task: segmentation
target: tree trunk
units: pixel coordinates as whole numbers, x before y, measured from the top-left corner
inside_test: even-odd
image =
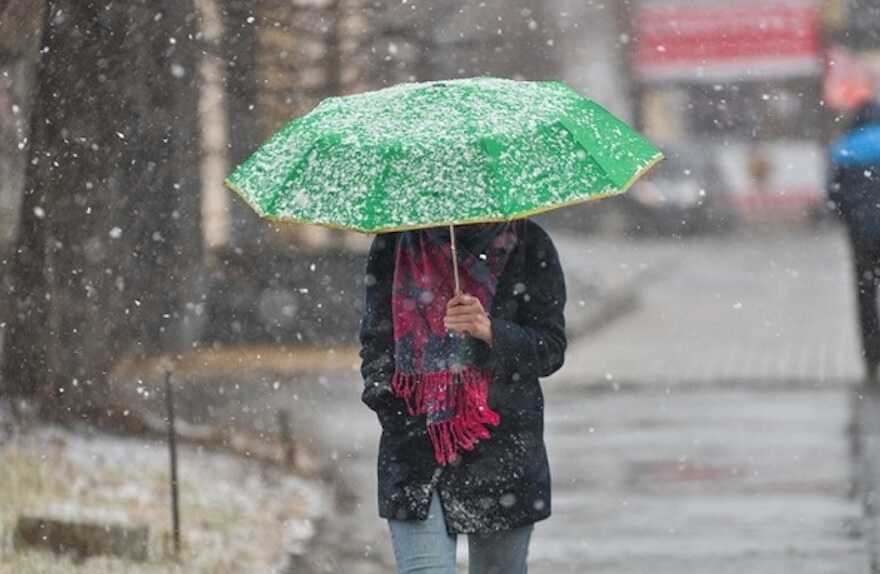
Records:
[[[257,29],[260,24],[257,20],[258,9],[256,0],[223,0],[224,34],[221,46],[225,67],[224,84],[226,88],[225,98],[227,113],[230,119],[228,136],[230,167],[238,166],[259,146],[261,135],[258,100],[258,84],[256,55],[257,45]],[[237,246],[248,245],[250,249],[256,249],[266,227],[265,222],[259,219],[250,207],[230,194],[230,208],[232,220],[232,243]]]
[[[174,348],[181,306],[186,303],[186,275],[198,269],[201,245],[199,226],[197,71],[194,42],[194,13],[190,2],[179,0],[132,0],[122,3],[109,0],[48,0],[36,100],[33,110],[21,225],[11,272],[14,310],[7,331],[3,381],[6,391],[43,397],[50,412],[89,413],[104,407],[108,373],[115,361],[132,354],[147,355]]]

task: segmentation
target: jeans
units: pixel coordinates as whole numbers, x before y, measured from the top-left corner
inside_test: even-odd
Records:
[[[428,518],[424,521],[411,521],[389,520],[392,541],[399,574],[455,574],[457,536],[447,534],[442,508],[438,494],[433,491]],[[526,574],[528,550],[533,524],[512,530],[495,532],[487,535],[468,534],[469,574]]]

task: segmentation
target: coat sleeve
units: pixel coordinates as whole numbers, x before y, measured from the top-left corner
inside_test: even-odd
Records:
[[[394,368],[394,349],[391,299],[394,264],[394,234],[380,234],[373,239],[368,256],[364,281],[365,288],[364,309],[359,331],[361,365],[360,369],[364,383],[361,399],[370,408],[376,412],[383,427],[404,416],[405,403],[393,394],[391,388],[391,379]]]
[[[564,312],[566,300],[566,290],[564,277],[556,248],[545,231],[535,224],[530,223],[525,243],[526,254],[524,279],[525,291],[519,295],[521,303],[518,322],[492,317],[492,343],[489,361],[510,373],[512,381],[518,379],[513,375],[545,377],[558,370],[563,364],[567,343]]]

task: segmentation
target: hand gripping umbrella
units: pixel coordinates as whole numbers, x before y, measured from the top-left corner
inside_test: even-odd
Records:
[[[457,294],[460,290],[453,225],[510,220],[621,193],[663,157],[659,150],[603,108],[560,82],[523,82],[489,77],[436,82],[403,84],[368,93],[326,99],[310,113],[285,125],[225,180],[261,217],[282,222],[306,222],[330,227],[375,233],[449,225]]]

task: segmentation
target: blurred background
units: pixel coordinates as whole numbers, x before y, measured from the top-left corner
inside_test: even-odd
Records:
[[[507,0],[429,2],[425,0],[0,0],[0,458],[0,570],[12,572],[258,571],[383,572],[392,564],[386,533],[375,512],[375,452],[379,426],[359,401],[357,338],[368,236],[312,226],[263,222],[223,186],[224,177],[269,135],[328,96],[361,92],[404,82],[489,75],[532,80],[561,79],[635,126],[661,148],[668,159],[623,196],[541,215],[563,258],[568,289],[569,358],[565,367],[546,381],[548,442],[554,474],[554,518],[537,529],[531,557],[534,572],[810,572],[879,572],[880,540],[871,494],[880,480],[880,454],[874,446],[880,409],[864,387],[847,236],[828,205],[828,147],[880,85],[880,2],[872,0]],[[134,567],[110,548],[98,559],[67,539],[44,552],[27,538],[27,517],[58,517],[71,523],[127,524],[145,528],[143,550]],[[182,472],[202,470],[183,479],[185,559],[170,559],[166,512],[164,374],[170,368],[181,420]]]

